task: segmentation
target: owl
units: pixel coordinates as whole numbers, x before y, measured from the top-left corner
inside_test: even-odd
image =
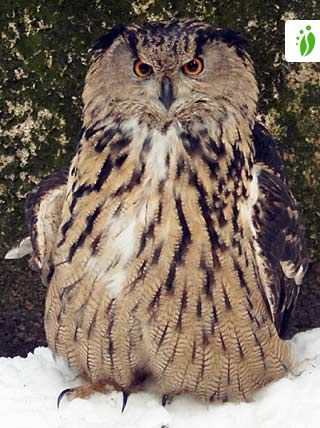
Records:
[[[283,340],[308,263],[303,229],[296,203],[287,185],[282,162],[275,142],[268,131],[256,120],[258,89],[252,62],[246,50],[246,44],[237,33],[226,29],[216,29],[199,20],[173,21],[142,25],[118,26],[101,38],[95,45],[83,92],[83,124],[76,153],[68,171],[59,172],[44,180],[28,197],[26,209],[31,241],[23,241],[23,255],[32,247],[32,264],[40,271],[42,280],[48,287],[45,311],[45,329],[49,348],[82,373],[84,384],[67,392],[74,396],[85,397],[96,391],[123,391],[125,402],[130,392],[153,387],[164,399],[186,392],[206,401],[248,400],[256,390],[281,377],[292,367],[293,359],[288,342]],[[16,257],[20,254],[17,248],[7,257]]]

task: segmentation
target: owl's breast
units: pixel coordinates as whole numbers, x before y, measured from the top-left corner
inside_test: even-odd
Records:
[[[99,234],[99,242],[96,243],[95,251],[88,260],[86,267],[88,271],[95,272],[98,278],[104,282],[107,291],[111,298],[116,298],[120,293],[126,283],[128,283],[130,275],[141,246],[142,242],[150,224],[148,217],[155,214],[152,202],[148,199],[138,201],[133,203],[130,201],[123,203],[121,211],[117,214],[108,216]]]
[[[48,293],[46,313],[46,330],[50,346],[66,357],[74,365],[82,367],[96,379],[118,373],[117,382],[126,386],[135,367],[143,366],[163,381],[166,392],[199,391],[199,395],[225,397],[226,390],[219,392],[220,382],[227,390],[229,380],[221,378],[231,372],[225,367],[241,365],[245,377],[250,376],[250,388],[264,383],[264,352],[270,352],[270,364],[278,372],[283,371],[282,359],[285,349],[278,345],[275,329],[258,286],[260,280],[250,214],[251,206],[256,199],[257,186],[252,178],[252,166],[243,153],[236,163],[232,146],[220,147],[211,140],[202,140],[171,129],[164,139],[159,132],[150,133],[141,143],[138,130],[131,139],[131,151],[126,155],[117,153],[115,159],[107,152],[96,157],[95,170],[91,171],[91,162],[79,160],[84,182],[71,185],[70,199],[66,203],[64,221],[56,252],[53,257],[54,271]],[[233,376],[232,395],[240,395]],[[208,143],[216,145],[216,152],[207,151]]]

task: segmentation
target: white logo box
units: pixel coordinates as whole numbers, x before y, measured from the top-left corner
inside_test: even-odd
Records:
[[[285,22],[285,58],[287,62],[320,62],[320,20],[289,20]],[[313,39],[315,40],[314,49],[307,55],[308,50],[311,48]],[[300,43],[303,42],[303,51],[304,55],[301,54],[300,49]],[[314,33],[309,36],[309,38],[307,37],[309,33]],[[306,39],[302,42],[303,35]],[[303,33],[299,32],[303,30]]]

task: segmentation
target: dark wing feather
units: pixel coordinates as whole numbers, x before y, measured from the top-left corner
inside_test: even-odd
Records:
[[[259,171],[258,180],[259,194],[257,202],[254,207],[253,218],[254,226],[257,232],[257,242],[260,248],[268,280],[268,284],[264,284],[269,301],[270,307],[278,333],[283,338],[291,314],[295,307],[301,282],[308,266],[308,260],[303,227],[295,199],[288,188],[284,173],[283,164],[276,143],[264,127],[260,124],[256,124],[253,132],[253,136],[256,154],[255,163]]]
[[[39,269],[43,270],[48,259],[51,253],[52,247],[54,245],[60,223],[62,207],[65,199],[66,185],[68,178],[68,170],[65,169],[55,173],[42,180],[38,186],[28,194],[25,207],[25,214],[31,240],[33,252],[32,264]]]

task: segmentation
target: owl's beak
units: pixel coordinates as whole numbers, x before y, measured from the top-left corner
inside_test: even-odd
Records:
[[[173,87],[172,80],[168,77],[167,76],[162,79],[161,84],[160,95],[159,99],[163,104],[168,111],[175,100],[173,92]]]

